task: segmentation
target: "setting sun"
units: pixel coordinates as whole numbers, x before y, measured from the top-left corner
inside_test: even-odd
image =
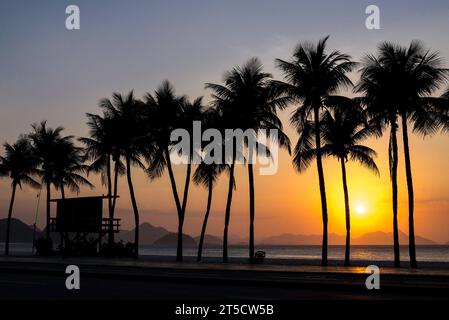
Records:
[[[363,205],[359,205],[355,208],[357,209],[355,210],[357,214],[362,215],[366,213],[366,207]]]

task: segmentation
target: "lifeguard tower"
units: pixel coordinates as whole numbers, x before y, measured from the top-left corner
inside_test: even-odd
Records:
[[[57,203],[56,217],[50,218],[50,230],[51,232],[60,234],[60,250],[63,255],[97,255],[101,250],[102,238],[111,232],[118,233],[120,225],[120,219],[115,219],[103,218],[103,200],[110,199],[106,196],[95,196],[91,197],[85,197],[56,199],[50,200]]]

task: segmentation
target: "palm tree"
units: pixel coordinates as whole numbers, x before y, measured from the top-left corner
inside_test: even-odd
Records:
[[[241,94],[248,104],[247,117],[247,125],[244,129],[251,129],[258,130],[260,129],[277,131],[277,137],[271,136],[267,130],[267,138],[275,139],[279,146],[286,149],[290,155],[290,140],[283,131],[283,126],[281,121],[277,115],[277,108],[284,109],[287,105],[289,99],[284,97],[273,84],[271,74],[262,72],[262,65],[258,59],[254,58],[249,61],[243,69],[244,83]],[[255,209],[255,188],[252,158],[247,162],[249,184],[250,222],[249,253],[250,262],[253,262],[255,249],[254,243],[255,239],[254,235]],[[268,156],[270,154],[270,150],[265,146]],[[249,150],[250,156],[253,150]]]
[[[78,140],[86,146],[86,157],[92,161],[89,167],[89,172],[101,173],[102,183],[107,186],[108,194],[108,206],[110,229],[108,237],[108,244],[110,248],[114,243],[114,233],[112,228],[114,216],[116,200],[118,191],[118,176],[125,173],[125,167],[120,158],[120,154],[116,148],[117,136],[118,131],[114,128],[114,118],[92,114],[87,114],[90,138],[81,138]],[[114,164],[114,177],[112,180],[112,169],[111,160]]]
[[[144,116],[144,111],[143,104],[135,99],[132,91],[125,96],[118,93],[113,94],[112,100],[104,98],[100,102],[100,106],[103,110],[106,117],[113,119],[113,130],[120,133],[115,134],[114,147],[116,166],[120,156],[125,159],[126,173],[128,186],[134,215],[135,225],[134,258],[137,259],[139,254],[139,212],[132,179],[132,166],[135,165],[145,170],[145,165],[141,162],[142,151],[145,145]]]
[[[30,136],[31,141],[34,152],[37,157],[40,164],[41,165],[40,174],[42,178],[42,183],[46,185],[46,239],[50,240],[50,211],[51,189],[51,185],[55,180],[56,166],[56,162],[59,156],[59,150],[58,145],[69,143],[74,138],[71,136],[62,137],[61,132],[65,129],[62,127],[58,127],[54,129],[48,128],[45,120],[39,124],[33,124],[32,126],[33,130]]]
[[[400,267],[400,251],[398,221],[398,190],[397,181],[398,159],[398,154],[397,131],[398,127],[397,118],[397,113],[394,109],[389,107],[388,100],[388,85],[386,79],[387,75],[374,56],[368,56],[363,63],[362,73],[360,81],[356,87],[356,91],[364,93],[362,100],[367,106],[367,112],[372,119],[377,122],[380,129],[389,126],[390,130],[388,154],[389,154],[389,168],[392,191],[393,230],[394,263],[395,267]]]
[[[204,107],[202,101],[202,97],[200,97],[191,102],[185,99],[182,104],[182,111],[180,119],[180,128],[185,128],[189,134],[190,138],[191,136],[190,143],[189,158],[187,162],[187,166],[183,199],[181,207],[182,214],[181,214],[178,225],[178,234],[177,255],[182,261],[183,253],[183,228],[188,197],[189,188],[191,177],[191,170],[193,158],[197,152],[198,155],[200,150],[197,150],[194,144],[193,140],[194,136],[193,129],[193,121],[203,121],[203,111]]]
[[[393,205],[395,236],[395,265],[399,267],[399,244],[397,239],[397,188],[396,184],[397,166],[397,140],[396,142],[397,119],[401,117],[401,122],[408,195],[409,219],[409,248],[410,264],[412,268],[417,268],[414,228],[414,195],[408,133],[408,124],[413,123],[413,131],[423,134],[433,133],[437,127],[438,121],[432,117],[432,109],[430,95],[445,81],[448,70],[442,67],[441,59],[438,53],[425,50],[421,43],[414,41],[408,47],[403,47],[387,42],[380,44],[378,56],[367,56],[363,65],[361,80],[356,91],[365,93],[366,102],[374,115],[383,118],[383,124],[388,123],[391,127],[390,165],[392,169],[393,191]]]
[[[241,67],[236,67],[231,71],[226,73],[224,79],[224,85],[206,83],[206,87],[214,91],[215,107],[221,110],[227,128],[240,129],[244,131],[252,128],[255,132],[259,129],[273,129],[278,131],[278,143],[289,150],[289,140],[282,130],[282,124],[276,114],[277,106],[282,108],[286,106],[286,100],[282,98],[278,92],[272,85],[272,76],[262,71],[263,67],[258,58],[252,58]],[[248,167],[250,206],[250,221],[249,254],[250,261],[253,261],[254,255],[254,236],[255,202],[253,162],[252,156],[255,150],[250,149],[248,152],[251,159],[248,159]],[[223,256],[223,260],[227,262],[227,236],[232,196],[233,183],[232,183],[235,160],[235,154],[231,161],[231,170],[226,213],[226,219],[224,235]],[[234,149],[234,153],[238,152]]]
[[[193,182],[198,185],[201,185],[207,188],[208,192],[207,203],[206,210],[202,226],[199,244],[198,247],[197,262],[201,261],[202,257],[202,253],[205,235],[211,207],[212,201],[213,188],[217,181],[220,174],[229,166],[214,163],[208,164],[202,162],[197,168],[193,176]]]
[[[309,125],[309,120],[313,121],[315,137],[315,144],[317,152],[316,160],[319,182],[321,200],[323,227],[322,256],[322,260],[321,264],[325,267],[328,263],[327,255],[328,237],[328,215],[322,157],[320,134],[320,115],[325,106],[325,99],[334,94],[340,88],[346,86],[352,86],[352,82],[347,75],[356,65],[351,59],[349,55],[343,54],[337,50],[327,53],[326,48],[328,37],[319,41],[317,45],[306,43],[298,45],[293,54],[293,58],[289,61],[277,59],[276,62],[277,67],[283,72],[287,82],[277,82],[277,86],[293,101],[301,103],[292,116],[291,121],[296,127],[299,132],[303,131],[304,127]],[[296,162],[296,168],[301,169]]]
[[[229,73],[225,74],[225,86],[210,84],[206,84],[206,88],[214,90],[212,106],[216,110],[221,123],[220,124],[220,129],[232,129],[240,127],[240,114],[235,111],[236,106],[234,94],[231,88],[232,84],[236,82],[232,77],[238,77],[238,71],[234,71],[237,73],[233,75]],[[228,155],[224,154],[223,157],[223,162],[229,164],[229,172],[228,189],[225,212],[225,219],[223,235],[223,262],[228,262],[228,233],[230,218],[230,214],[233,192],[236,186],[234,175],[236,156],[236,152],[235,141],[226,141],[225,138],[222,142],[223,147],[227,143],[232,143],[233,147],[231,158],[227,158]]]
[[[373,159],[376,155],[375,151],[368,147],[360,144],[361,141],[372,135],[376,132],[377,128],[367,123],[364,115],[353,103],[351,99],[347,99],[344,103],[351,108],[336,108],[331,111],[326,111],[321,122],[321,131],[323,142],[322,153],[323,155],[336,157],[340,161],[341,167],[345,206],[346,232],[345,261],[347,267],[350,263],[350,208],[346,169],[346,162],[351,160],[359,163],[379,175],[379,171]],[[308,157],[316,156],[316,149],[311,149],[306,151]]]
[[[225,164],[225,160],[221,163],[217,163],[209,158],[213,155],[206,154],[202,162],[198,166],[193,176],[193,181],[195,184],[204,186],[208,191],[206,210],[202,226],[198,248],[197,261],[201,261],[204,241],[208,221],[212,202],[213,189],[221,173],[226,170],[229,170],[229,166]],[[219,130],[223,133],[222,121],[219,110],[215,108],[209,108],[203,112],[203,130],[211,129],[215,129]],[[224,146],[220,145],[223,153],[224,150]],[[215,141],[220,144],[224,141]]]
[[[184,191],[181,199],[178,192],[175,178],[170,158],[171,148],[173,143],[170,139],[172,131],[179,128],[186,129],[192,138],[193,121],[201,120],[201,115],[203,107],[201,98],[196,99],[193,103],[189,102],[185,96],[177,96],[171,83],[165,80],[152,96],[149,92],[146,96],[148,134],[152,142],[150,146],[147,146],[147,158],[149,165],[147,169],[150,180],[161,177],[166,167],[168,172],[177,211],[178,219],[178,240],[176,261],[183,261],[183,230],[191,173],[191,161],[196,151],[191,143],[187,164]]]
[[[80,192],[80,185],[86,186],[93,188],[94,186],[85,178],[81,175],[88,172],[88,166],[84,165],[85,157],[83,154],[83,149],[74,145],[73,140],[60,141],[56,146],[58,150],[54,163],[54,174],[53,183],[57,191],[60,190],[62,199],[65,199],[65,188],[68,188],[70,191],[78,193]]]
[[[4,144],[5,152],[5,156],[0,158],[0,173],[3,175],[7,175],[11,178],[12,192],[7,221],[5,245],[5,256],[9,256],[10,227],[17,186],[21,188],[24,183],[36,188],[40,186],[38,182],[34,180],[32,176],[38,174],[37,165],[38,167],[38,162],[34,154],[28,137],[22,136],[12,145],[6,143]]]

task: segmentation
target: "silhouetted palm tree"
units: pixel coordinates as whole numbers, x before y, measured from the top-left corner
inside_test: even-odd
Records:
[[[291,97],[292,101],[301,103],[292,116],[291,121],[296,127],[300,133],[312,118],[315,134],[315,144],[317,151],[316,159],[321,199],[323,226],[322,259],[322,265],[328,265],[327,253],[328,241],[328,215],[322,157],[320,138],[320,115],[325,106],[325,101],[327,97],[334,94],[339,88],[353,85],[347,74],[357,65],[350,60],[350,56],[342,53],[336,50],[329,53],[326,52],[326,44],[328,37],[319,41],[317,45],[306,43],[298,45],[293,54],[293,58],[289,61],[277,59],[276,62],[277,67],[284,73],[287,83],[277,82],[278,87],[285,92],[286,95]],[[297,169],[302,170],[302,168],[297,161],[295,164]]]
[[[286,106],[286,99],[282,98],[271,84],[271,75],[262,71],[263,67],[258,58],[252,58],[241,67],[236,67],[231,71],[226,73],[224,79],[224,85],[214,84],[206,84],[206,88],[214,90],[214,104],[220,111],[223,116],[227,128],[240,129],[244,131],[252,128],[257,136],[257,129],[273,129],[278,131],[278,142],[280,146],[285,147],[289,150],[290,143],[288,137],[282,132],[282,124],[276,114],[277,106],[282,108]],[[253,168],[253,155],[259,148],[255,145],[249,146],[248,172],[249,182],[250,210],[249,255],[251,262],[254,257],[254,231],[255,209],[254,179]],[[233,186],[230,182],[228,193],[228,202],[226,210],[226,219],[224,235],[224,245],[223,260],[227,262],[227,233],[230,215],[230,206],[232,199],[232,190]],[[231,159],[231,175],[233,180],[233,174],[235,158]],[[252,150],[255,146],[257,150]],[[234,154],[238,151],[234,149]],[[266,135],[269,136],[269,130]]]
[[[61,126],[54,129],[46,127],[46,121],[44,121],[39,124],[33,124],[32,126],[33,130],[30,136],[34,152],[41,166],[40,170],[40,174],[42,178],[42,182],[46,185],[46,239],[50,239],[50,211],[51,189],[51,185],[55,180],[56,166],[56,162],[59,156],[59,150],[58,145],[68,143],[74,138],[71,136],[61,136],[61,132],[64,130]]]
[[[101,174],[102,183],[107,186],[108,194],[108,206],[110,229],[108,237],[108,243],[111,248],[114,243],[114,233],[112,228],[118,189],[118,176],[125,173],[125,167],[120,158],[120,154],[115,146],[118,139],[116,136],[120,131],[114,126],[114,119],[110,117],[91,114],[87,114],[90,137],[78,139],[86,146],[85,152],[88,159],[92,161],[89,167],[89,171]],[[112,180],[112,169],[111,160],[114,164],[114,177]]]
[[[411,267],[417,268],[414,228],[414,196],[408,134],[408,122],[413,124],[413,130],[423,134],[433,133],[437,127],[438,121],[431,116],[429,97],[444,81],[448,70],[442,68],[441,59],[438,53],[427,51],[419,42],[413,41],[408,48],[385,42],[380,45],[378,56],[366,56],[361,78],[357,91],[366,93],[365,100],[371,111],[375,116],[379,116],[391,126],[390,151],[390,162],[393,184],[393,203],[395,238],[395,265],[399,267],[399,245],[397,237],[397,188],[396,184],[397,166],[397,140],[396,136],[397,124],[397,118],[401,116],[401,123],[403,139],[405,164],[408,194],[409,216],[409,251]]]
[[[21,188],[24,183],[36,188],[41,185],[33,179],[33,176],[38,174],[37,165],[38,167],[38,161],[34,154],[28,137],[22,136],[12,145],[6,143],[4,144],[5,152],[5,156],[0,158],[0,171],[1,175],[9,176],[11,180],[12,192],[8,213],[5,244],[5,256],[9,256],[10,229],[13,209],[17,186]]]
[[[389,108],[388,99],[386,93],[389,89],[387,83],[383,80],[386,76],[386,74],[379,65],[375,57],[371,56],[365,59],[361,79],[355,91],[362,92],[366,95],[362,99],[367,106],[367,111],[374,120],[378,122],[379,128],[390,127],[389,146],[388,150],[389,160],[389,169],[392,188],[393,231],[394,261],[395,267],[400,267],[400,247],[399,240],[398,215],[398,190],[397,181],[398,159],[397,128],[398,130],[397,113],[394,108]]]
[[[221,173],[227,169],[229,173],[229,167],[222,158],[221,163],[216,163],[213,158],[214,154],[205,154],[203,157],[203,162],[200,163],[195,171],[193,178],[193,182],[196,184],[201,185],[208,189],[208,195],[206,209],[201,231],[198,249],[197,261],[201,261],[202,257],[202,253],[205,235],[212,202],[213,189]],[[210,129],[219,130],[223,135],[224,129],[220,113],[216,108],[209,108],[203,112],[202,119],[202,127],[203,131]],[[218,141],[213,142],[224,151],[223,140]],[[205,142],[203,148],[209,145]],[[204,148],[203,152],[207,152]]]
[[[139,212],[132,179],[132,173],[131,171],[133,164],[145,170],[145,165],[141,162],[142,151],[145,145],[144,116],[144,112],[143,103],[135,99],[132,90],[125,97],[118,93],[113,94],[112,100],[104,99],[100,100],[100,106],[103,110],[106,117],[113,119],[114,129],[119,133],[115,135],[114,151],[117,161],[121,155],[125,159],[126,173],[127,179],[134,216],[135,224],[134,258],[137,259],[139,254]]]
[[[214,90],[212,106],[216,109],[221,120],[221,124],[222,128],[232,129],[241,128],[242,126],[235,95],[233,86],[238,80],[239,74],[239,70],[233,70],[233,72],[226,73],[224,77],[224,86],[216,84],[206,84],[205,87]],[[234,177],[235,163],[237,156],[236,143],[234,138],[232,141],[227,141],[223,140],[223,145],[231,142],[233,147],[231,159],[226,157],[229,155],[223,154],[223,162],[229,164],[229,176],[228,189],[225,212],[225,219],[223,235],[223,262],[228,262],[228,233],[230,218],[231,207],[233,192],[236,186]]]
[[[199,244],[198,247],[197,261],[201,261],[202,257],[202,253],[205,235],[211,207],[212,201],[213,188],[217,181],[221,173],[229,167],[224,164],[207,164],[203,162],[197,168],[193,176],[193,180],[195,184],[201,185],[207,188],[208,194],[206,210],[202,226]]]
[[[193,122],[198,121],[202,122],[204,107],[202,103],[202,98],[200,97],[191,102],[186,99],[183,100],[182,107],[182,112],[179,121],[180,128],[187,130],[189,132],[190,140],[189,158],[187,162],[187,166],[183,199],[181,206],[182,214],[178,224],[178,235],[177,254],[178,260],[182,260],[183,254],[183,229],[188,197],[189,188],[191,177],[191,173],[192,161],[195,154],[199,155],[200,150],[198,150],[194,144]]]
[[[348,101],[342,101],[348,108],[335,108],[331,111],[326,111],[323,116],[321,123],[321,131],[323,142],[322,153],[323,155],[336,157],[340,161],[342,173],[342,177],[345,205],[346,233],[345,260],[345,265],[350,265],[350,206],[345,162],[350,161],[356,161],[367,168],[379,175],[379,171],[373,159],[376,155],[375,151],[368,147],[360,144],[363,140],[372,135],[376,132],[377,128],[368,124],[364,115],[350,99],[344,99]],[[316,157],[316,149],[311,149],[304,152],[303,157],[303,161],[307,161],[307,157]]]
[[[166,167],[168,172],[177,211],[178,219],[178,240],[176,261],[183,261],[183,227],[188,196],[189,187],[191,175],[191,161],[195,151],[191,142],[187,164],[184,190],[182,200],[178,192],[176,182],[170,157],[172,145],[176,143],[171,141],[171,134],[174,129],[186,129],[192,138],[192,129],[193,121],[197,120],[201,120],[202,107],[202,99],[198,98],[191,104],[185,96],[179,96],[175,94],[174,88],[170,82],[164,81],[153,94],[147,93],[146,97],[148,133],[151,141],[151,145],[147,147],[147,159],[149,164],[147,171],[150,178],[153,179],[161,177]]]
[[[75,146],[71,139],[59,142],[56,146],[57,150],[57,155],[54,162],[54,174],[53,183],[56,189],[60,190],[62,199],[65,199],[65,188],[68,188],[70,191],[78,193],[80,192],[80,185],[92,188],[95,187],[82,175],[88,172],[88,166],[84,164],[85,158],[82,148]]]

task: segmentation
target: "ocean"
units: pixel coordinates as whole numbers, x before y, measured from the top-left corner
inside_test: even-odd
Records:
[[[261,250],[266,252],[266,259],[272,260],[287,261],[301,260],[304,261],[316,261],[321,259],[321,246],[266,246],[262,245],[256,246],[256,250]],[[358,261],[393,261],[393,246],[375,246],[355,245],[351,247],[351,260],[355,262]],[[417,246],[417,255],[418,261],[425,262],[449,263],[449,245],[427,245],[425,246]],[[161,257],[165,260],[170,257],[175,257],[177,248],[171,247],[140,246],[140,255],[145,256]],[[32,248],[31,244],[21,243],[10,243],[10,255],[32,255]],[[229,258],[246,259],[248,255],[248,250],[247,246],[229,246]],[[333,260],[340,261],[344,259],[344,246],[329,246],[328,255],[329,260]],[[223,255],[220,247],[206,247],[203,251],[203,258],[219,258]],[[197,249],[188,247],[184,249],[184,256],[194,258],[197,254]],[[401,260],[408,261],[408,246],[401,246]],[[0,243],[0,254],[4,253],[4,243]]]

